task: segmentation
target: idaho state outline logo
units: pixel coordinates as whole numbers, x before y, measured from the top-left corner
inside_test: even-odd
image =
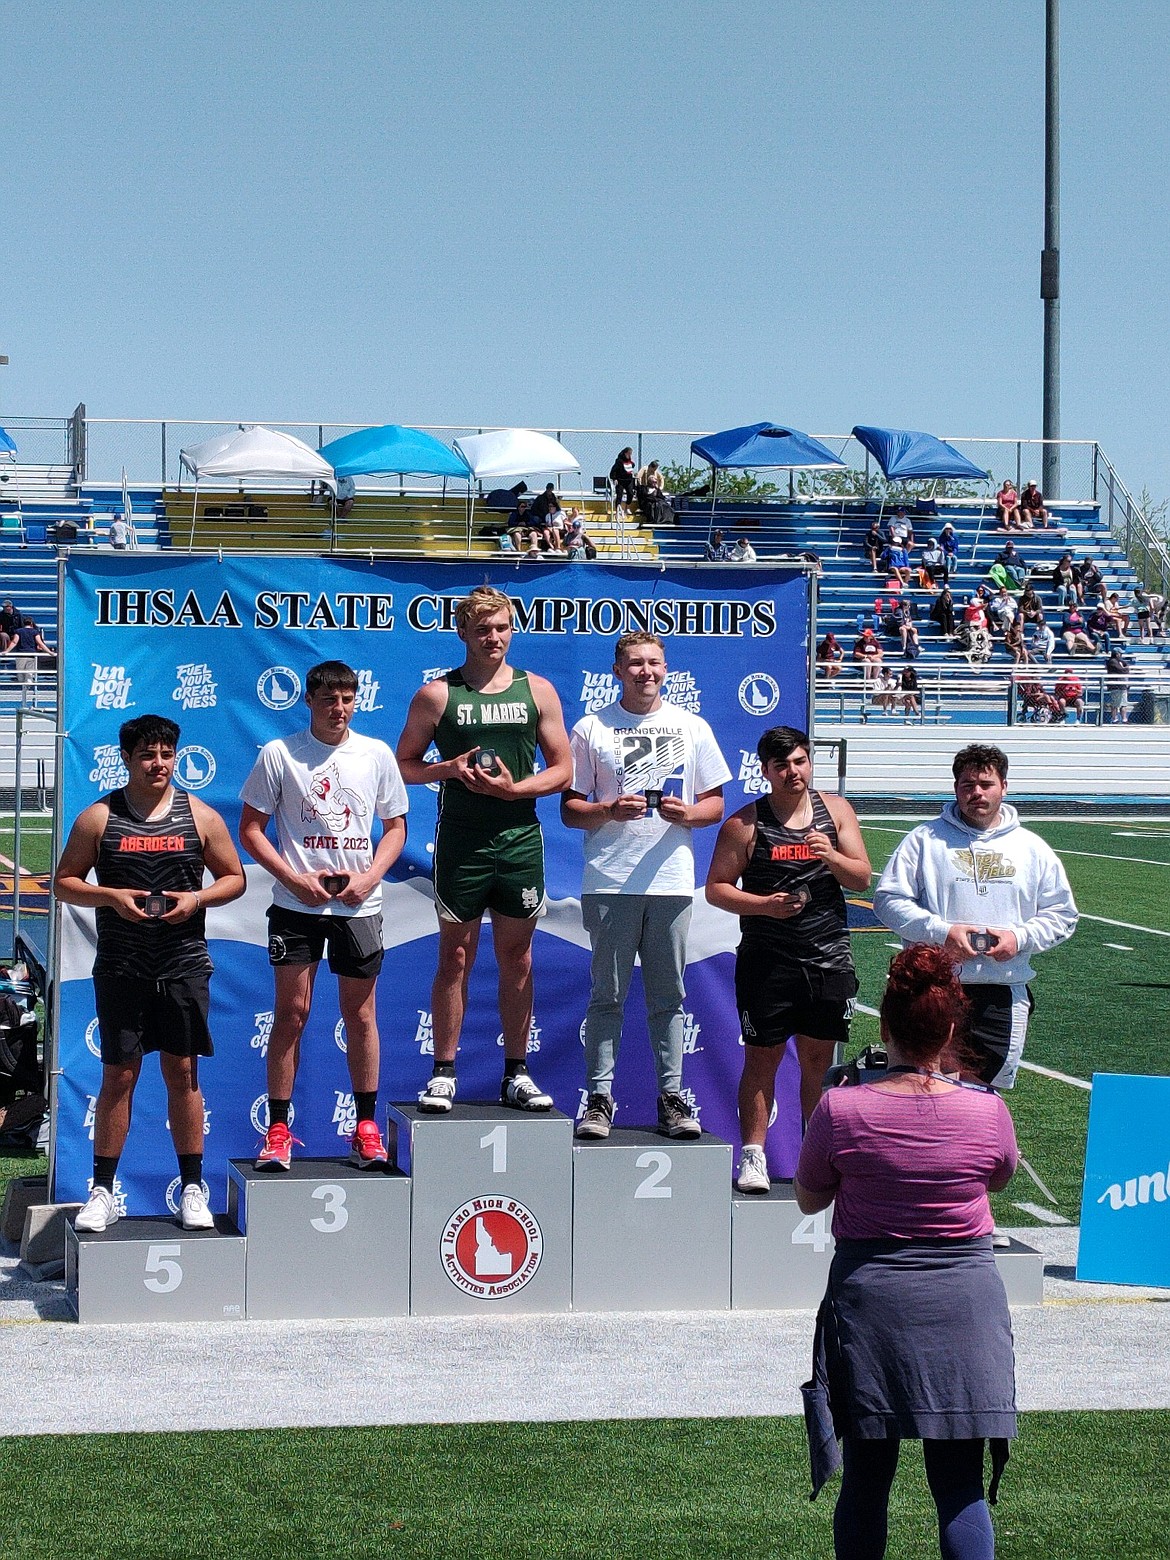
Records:
[[[445,1224],[439,1242],[440,1261],[448,1278],[459,1289],[477,1299],[492,1300],[506,1297],[525,1287],[537,1273],[543,1252],[543,1238],[540,1225],[529,1209],[513,1199],[497,1196],[471,1198],[455,1210]]]

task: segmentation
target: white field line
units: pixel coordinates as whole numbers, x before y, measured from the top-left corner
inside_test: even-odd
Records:
[[[1053,1212],[1047,1208],[1031,1202],[1014,1202],[1013,1206],[1031,1215],[1040,1222],[1051,1225],[1069,1225],[1072,1221],[1061,1215]]]
[[[1161,937],[1170,937],[1170,931],[1166,930],[1150,928],[1146,926],[1090,914],[1086,912],[1081,912],[1080,919],[1095,922],[1114,927]]]
[[[1104,860],[1116,863],[1123,863],[1146,864],[1165,868],[1170,867],[1170,862],[1154,860],[1149,858],[1137,858],[1132,856],[1062,849],[1057,852],[1061,856],[1073,856]]]
[[[1086,1090],[1091,1090],[1091,1082],[1036,1064],[1021,1060],[1020,1067],[1044,1077]],[[877,1009],[861,1003],[855,1003],[855,1011],[874,1017],[880,1016]]]

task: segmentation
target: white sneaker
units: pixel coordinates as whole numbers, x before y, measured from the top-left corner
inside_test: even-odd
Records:
[[[202,1230],[214,1228],[214,1219],[201,1186],[193,1182],[183,1187],[179,1212],[181,1225],[184,1230]]]
[[[992,1235],[992,1244],[993,1250],[1010,1250],[1012,1245],[1012,1240],[1010,1235],[995,1225]]]
[[[749,1144],[743,1146],[736,1182],[738,1190],[743,1193],[763,1194],[769,1192],[771,1186],[764,1150],[760,1145]]]
[[[101,1233],[118,1220],[120,1215],[113,1195],[106,1187],[94,1186],[85,1205],[79,1212],[74,1221],[75,1229],[85,1233]]]
[[[451,1075],[433,1075],[428,1081],[426,1087],[419,1095],[419,1110],[426,1113],[445,1113],[450,1111],[456,1095],[456,1077]]]
[[[541,1112],[551,1110],[554,1104],[553,1097],[543,1092],[526,1071],[503,1079],[501,1086],[501,1103],[512,1108],[524,1111]]]

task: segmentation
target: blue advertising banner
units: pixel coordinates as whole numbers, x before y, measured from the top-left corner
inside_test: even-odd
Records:
[[[1170,1077],[1095,1074],[1092,1083],[1077,1265],[1077,1279],[1170,1288]]]
[[[620,632],[649,628],[665,640],[669,672],[665,696],[709,721],[735,779],[725,796],[727,813],[763,791],[755,749],[762,731],[778,723],[805,726],[810,704],[809,584],[803,571],[724,565],[673,568],[610,564],[440,563],[245,556],[190,558],[161,553],[69,558],[64,575],[62,713],[65,741],[59,792],[64,828],[95,798],[124,783],[117,728],[135,714],[168,713],[182,728],[175,779],[239,827],[239,790],[264,742],[305,728],[304,675],[315,662],[336,657],[355,667],[359,683],[354,729],[396,745],[413,692],[464,659],[452,616],[457,599],[485,580],[507,592],[516,606],[511,663],[549,677],[562,699],[567,727],[617,698],[612,649]],[[214,1207],[223,1208],[227,1158],[253,1155],[266,1122],[265,1055],[273,1016],[266,922],[272,880],[247,860],[248,893],[208,917],[215,1056],[199,1070],[207,1104],[205,1174]],[[431,987],[438,945],[429,867],[436,810],[435,789],[411,787],[408,843],[383,892],[385,963],[378,987],[382,1100],[413,1100],[431,1072]],[[580,1029],[589,989],[589,946],[580,921],[581,835],[561,826],[556,797],[539,804],[546,843],[548,908],[534,939],[535,1015],[531,1039],[531,1069],[562,1110],[576,1117],[585,1099]],[[731,983],[737,920],[707,906],[699,888],[690,938],[684,1088],[707,1128],[737,1142],[735,1103],[742,1046]],[[95,945],[92,913],[62,907],[58,956],[60,1035],[55,1196],[83,1199],[92,1173],[93,1114],[101,1070],[90,973]],[[306,1155],[337,1155],[353,1130],[354,1112],[334,980],[323,967],[302,1048],[292,1128]],[[165,1091],[153,1061],[144,1067],[117,1190],[128,1213],[157,1212],[177,1199],[177,1171],[167,1132]],[[458,1068],[461,1099],[497,1099],[502,1057],[494,960],[486,937],[473,975]],[[638,972],[634,973],[615,1091],[623,1126],[655,1120],[655,1087]],[[778,1110],[767,1142],[774,1173],[792,1175],[800,1134],[795,1057],[781,1067]],[[696,833],[697,883],[703,883],[716,829]]]

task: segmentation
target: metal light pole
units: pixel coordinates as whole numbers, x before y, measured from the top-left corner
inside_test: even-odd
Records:
[[[1043,365],[1043,437],[1046,442],[1060,439],[1059,226],[1059,0],[1046,0],[1045,117],[1045,204],[1044,247],[1041,257],[1040,293],[1044,309]],[[1047,497],[1059,498],[1060,480],[1060,451],[1058,442],[1044,444],[1042,490]]]

